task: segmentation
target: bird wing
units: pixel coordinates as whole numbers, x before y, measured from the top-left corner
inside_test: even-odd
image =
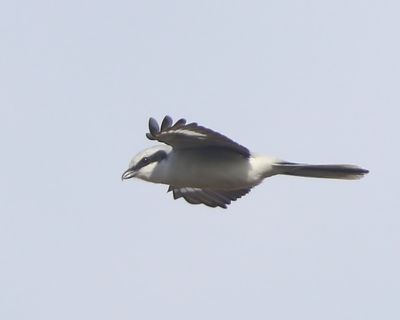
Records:
[[[147,138],[151,140],[156,140],[166,144],[170,145],[174,148],[180,149],[195,148],[223,148],[240,154],[247,158],[250,156],[250,151],[245,147],[237,143],[223,135],[210,129],[200,126],[195,122],[187,124],[185,119],[181,119],[173,124],[172,118],[168,116],[165,116],[160,127],[154,118],[149,118],[149,133],[146,134]]]
[[[183,197],[188,203],[193,204],[204,204],[210,207],[220,207],[226,209],[231,202],[236,200],[240,198],[250,192],[250,188],[245,189],[231,190],[220,190],[206,189],[186,187],[182,188],[177,188],[170,186],[168,190],[173,192],[174,199],[177,199]]]

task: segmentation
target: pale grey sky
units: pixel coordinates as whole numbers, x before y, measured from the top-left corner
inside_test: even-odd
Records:
[[[2,146],[0,176],[0,319],[336,319],[399,319],[400,270],[399,127],[400,86],[399,1],[91,1],[38,1],[4,1],[0,6],[0,141]],[[317,163],[355,163],[372,170],[362,181],[335,181],[280,177],[272,177],[225,211],[174,201],[164,186],[135,181],[120,182],[121,174],[135,153],[153,144],[144,137],[149,115],[161,119],[166,114],[198,122],[223,133],[256,152],[275,155],[290,161]]]

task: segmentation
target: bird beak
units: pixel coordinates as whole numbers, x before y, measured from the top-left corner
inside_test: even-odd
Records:
[[[134,169],[130,168],[129,169],[125,171],[122,175],[121,179],[124,180],[129,179],[135,176],[136,175],[136,171]]]

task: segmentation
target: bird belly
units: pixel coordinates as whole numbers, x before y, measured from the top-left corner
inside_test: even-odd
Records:
[[[175,157],[168,162],[169,168],[165,171],[169,173],[165,180],[170,185],[177,187],[209,188],[219,190],[233,190],[252,187],[263,181],[261,175],[254,175],[251,158],[247,158],[232,152],[193,152],[187,152],[176,153],[172,156]]]

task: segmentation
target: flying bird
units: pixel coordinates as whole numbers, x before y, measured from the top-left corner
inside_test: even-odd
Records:
[[[212,207],[227,208],[227,205],[250,192],[251,189],[261,183],[265,178],[280,174],[293,176],[352,180],[361,178],[370,171],[357,166],[345,164],[312,165],[308,164],[289,162],[270,156],[259,155],[252,153],[245,147],[219,133],[199,125],[195,122],[187,124],[185,119],[180,119],[174,123],[171,117],[165,116],[160,126],[154,118],[149,118],[149,131],[146,135],[148,139],[158,141],[164,144],[154,146],[139,152],[131,161],[128,169],[122,174],[122,180],[129,179],[134,177],[150,182],[169,185],[168,192],[172,191],[174,199],[183,198],[191,204],[202,204]]]

